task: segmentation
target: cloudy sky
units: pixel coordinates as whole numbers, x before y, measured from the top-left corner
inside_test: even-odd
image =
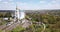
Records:
[[[15,10],[16,6],[17,3],[18,8],[25,10],[36,10],[41,9],[39,10],[44,9],[60,9],[60,0],[0,0],[0,10]]]

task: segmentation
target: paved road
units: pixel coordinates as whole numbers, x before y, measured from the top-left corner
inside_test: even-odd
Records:
[[[17,28],[15,27],[20,25],[20,22],[17,22],[11,25],[5,29],[3,30],[12,30],[13,28]]]
[[[23,23],[22,27],[27,28],[32,24],[32,22],[28,20],[24,19],[26,20],[23,20],[22,25]]]
[[[14,23],[8,26],[7,27],[5,23],[5,25],[1,25],[0,28],[2,30],[11,30],[17,26],[20,25],[20,21],[19,23],[18,21]]]
[[[15,28],[21,24],[20,21],[17,21],[9,26],[6,26],[6,24],[5,25],[0,26],[0,29],[1,29],[3,30],[6,31],[6,30],[11,30]],[[25,28],[28,27],[30,24],[33,24],[29,20],[26,20],[26,19],[21,21],[23,21],[22,23],[24,24],[21,26]],[[44,29],[41,32],[43,32],[45,30],[46,27],[45,24],[43,22],[42,25],[44,26]],[[41,23],[40,24],[41,24]]]
[[[5,25],[1,25],[0,28],[1,29],[5,28],[6,27],[6,23]]]
[[[8,27],[7,27],[2,30],[11,30],[15,28],[17,28],[15,27],[21,25],[20,21],[16,21],[16,22]],[[23,21],[23,23],[22,27],[26,28],[27,27],[32,23],[25,19],[21,21]]]
[[[8,26],[5,25],[7,24],[0,26],[0,29],[5,30],[3,31],[9,30],[13,30],[11,29],[17,28],[15,27],[21,25],[20,21],[16,21],[16,22]],[[24,24],[23,23],[22,27],[27,27],[32,23],[25,19],[23,20],[22,20]]]

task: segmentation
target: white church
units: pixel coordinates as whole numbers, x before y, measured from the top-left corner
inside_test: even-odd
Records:
[[[10,12],[12,17],[14,17],[14,21],[16,21],[19,20],[17,21],[24,19],[25,17],[25,11],[24,10],[20,10],[16,5],[16,11],[15,9],[14,13]],[[4,20],[8,20],[8,16],[7,18],[3,18]],[[9,12],[9,11],[8,10],[8,12]]]
[[[25,11],[24,10],[20,10],[16,5],[15,16],[14,21],[23,22],[22,23],[26,21],[22,21],[22,20],[25,19]],[[21,21],[18,21],[20,20],[21,20]]]
[[[15,17],[21,20],[21,19],[25,18],[25,11],[24,10],[20,10],[17,6],[15,12]]]

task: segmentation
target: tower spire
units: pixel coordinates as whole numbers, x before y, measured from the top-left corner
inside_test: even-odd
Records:
[[[16,3],[16,5],[16,11],[18,8]]]

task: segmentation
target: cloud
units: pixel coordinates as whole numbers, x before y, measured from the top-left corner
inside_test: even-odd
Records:
[[[18,8],[23,9],[27,8],[28,6],[28,4],[24,2],[16,2],[16,3],[18,7]]]
[[[33,3],[29,3],[23,2],[17,2],[18,8],[25,10],[30,10],[39,9],[39,4],[37,3],[38,4]]]
[[[9,2],[1,2],[7,4]]]
[[[40,1],[40,3],[46,3],[46,1]]]
[[[16,6],[13,2],[4,2],[0,3],[0,10],[15,10]]]
[[[18,6],[20,9],[29,10],[33,10],[44,9],[60,9],[60,4],[56,3],[57,2],[52,2],[46,3],[43,1],[40,2],[42,3],[36,3],[38,4],[32,3],[24,3],[20,2],[22,3],[18,2]],[[53,3],[54,3],[54,4],[53,5]]]
[[[1,1],[3,0],[0,0]]]
[[[17,5],[26,5],[28,3],[22,2],[16,2]]]
[[[10,1],[14,1],[12,0],[7,0]]]
[[[15,1],[13,0],[10,0],[2,2],[0,4],[0,9],[13,9],[17,8],[15,7],[17,3],[18,8],[26,10],[32,10],[36,9],[34,10],[41,9],[60,9],[60,0],[41,0],[39,1],[37,0],[37,2],[33,2],[36,0],[32,1],[32,4],[31,1],[27,2],[26,0],[26,2],[20,1],[14,2],[16,3],[12,2],[8,2],[11,1]],[[5,8],[3,8],[3,7],[4,7]]]
[[[51,0],[49,1],[45,0],[43,1],[44,0],[40,1],[40,5],[39,8],[42,9],[60,9],[60,0]]]

